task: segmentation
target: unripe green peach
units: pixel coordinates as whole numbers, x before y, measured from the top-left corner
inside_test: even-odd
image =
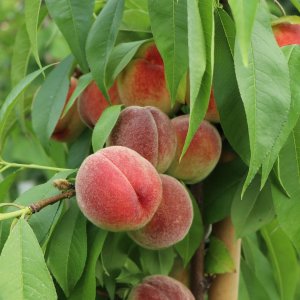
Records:
[[[122,111],[117,122],[108,139],[107,144],[108,146],[113,145],[125,146],[136,151],[145,158],[152,163],[155,168],[161,173],[166,171],[174,158],[177,144],[175,131],[168,116],[155,107],[148,107],[131,106]]]
[[[196,300],[188,288],[180,282],[170,277],[163,275],[152,275],[154,276],[149,276],[145,278],[141,283],[133,288],[129,295],[128,300]]]
[[[158,108],[168,114],[171,110],[171,103],[170,94],[167,88],[165,77],[165,73],[163,61],[154,42],[150,42],[143,45],[132,60],[121,73],[118,77],[118,89],[122,103],[128,106],[134,105],[143,106],[153,106]],[[184,77],[179,86],[176,100],[179,102],[184,102],[186,85],[186,79]]]
[[[100,117],[102,113],[109,105],[108,101],[105,98],[94,81],[88,85],[79,98],[78,104],[78,108],[82,121],[88,126],[92,128],[94,127]],[[118,94],[116,81],[113,86],[108,90],[108,92],[110,99],[112,105],[121,103]]]
[[[180,162],[179,161],[188,131],[189,123],[189,115],[184,115],[172,119],[172,123],[175,129],[177,136],[177,148],[175,158],[167,172],[169,174],[188,183],[195,183],[200,181],[209,175],[216,165],[220,157],[222,145],[221,138],[216,128],[207,121],[204,120],[200,125],[191,142],[189,147]]]
[[[51,137],[53,139],[62,142],[68,142],[73,140],[81,134],[85,127],[80,118],[77,108],[77,98],[76,100],[70,109],[64,117],[60,118],[57,124]],[[77,81],[73,76],[70,81],[70,86],[67,95],[64,107],[66,106],[72,95],[77,85]]]
[[[181,183],[173,177],[166,175],[160,175],[162,183],[163,194],[161,203],[150,222],[140,229],[136,231],[129,232],[129,236],[137,243],[143,247],[151,249],[158,249],[168,247],[182,240],[188,232],[192,223],[193,217],[193,209],[191,200],[188,193]]]
[[[112,146],[101,150],[87,157],[79,168],[76,180],[76,194],[79,207],[85,216],[94,224],[102,228],[113,231],[118,231],[135,230],[142,227],[151,220],[161,201],[162,197],[162,185],[160,177],[154,167],[145,159],[136,152],[128,148],[120,146]]]

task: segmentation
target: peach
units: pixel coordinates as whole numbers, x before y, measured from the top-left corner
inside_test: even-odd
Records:
[[[189,127],[189,115],[184,115],[172,119],[172,123],[175,128],[177,136],[177,148],[175,158],[167,172],[169,174],[190,184],[196,183],[207,177],[212,171],[216,165],[220,157],[222,145],[221,138],[216,128],[207,121],[202,121],[190,144],[190,145],[180,162],[179,161]]]
[[[162,185],[160,177],[154,167],[145,159],[136,152],[128,148],[120,146],[113,146],[102,149],[87,157],[79,168],[75,185],[78,204],[84,215],[95,225],[108,230],[117,231],[135,230],[142,227],[151,220],[161,201],[162,197]]]
[[[153,106],[160,109],[167,114],[171,112],[171,101],[169,92],[166,84],[163,61],[154,42],[150,42],[143,45],[132,60],[121,73],[118,77],[118,89],[122,103],[126,106],[136,105],[141,106]],[[184,102],[186,85],[186,81],[184,77],[179,86],[176,99],[180,102]]]
[[[195,300],[195,299],[190,290],[184,285],[180,282],[170,277],[163,275],[152,275],[154,276],[149,276],[145,278],[140,284],[134,287],[131,291],[129,295],[128,300]]]
[[[77,98],[75,102],[72,106],[66,115],[62,118],[60,118],[52,134],[51,138],[58,141],[63,142],[68,142],[73,140],[78,137],[85,127],[80,118],[77,108]],[[70,86],[67,95],[64,107],[65,107],[69,100],[77,85],[77,81],[73,76],[70,80]]]
[[[104,110],[110,105],[99,89],[95,81],[92,81],[83,92],[79,98],[78,105],[78,109],[82,120],[85,124],[91,128],[93,128],[97,122],[101,115]],[[112,105],[120,103],[119,95],[117,90],[117,86],[116,81],[108,91],[110,99]]]
[[[220,123],[220,117],[219,112],[217,108],[217,106],[214,95],[213,88],[211,88],[210,98],[209,101],[208,106],[205,117],[204,116],[205,120],[209,121],[213,123]],[[190,106],[190,99],[189,86],[189,82],[188,84],[185,102]]]
[[[272,28],[276,39],[278,44],[280,47],[288,45],[296,44],[300,44],[300,18],[295,16],[285,16],[287,17],[278,18],[280,19],[276,20]]]
[[[160,175],[162,183],[162,190],[163,190],[161,203],[150,222],[140,229],[136,231],[129,232],[129,236],[138,244],[143,247],[150,249],[159,249],[171,246],[180,241],[185,237],[189,230],[193,219],[193,208],[191,200],[188,193],[181,183],[173,177],[166,175]]]
[[[122,111],[117,122],[108,139],[107,145],[116,145],[128,147],[136,151],[145,158],[152,163],[155,168],[161,173],[166,171],[174,158],[177,144],[175,131],[168,116],[155,107],[147,107],[131,106]]]
[[[220,116],[218,111],[217,106],[214,95],[213,88],[211,91],[208,107],[207,110],[205,117],[206,120],[215,123],[219,123],[220,121]]]

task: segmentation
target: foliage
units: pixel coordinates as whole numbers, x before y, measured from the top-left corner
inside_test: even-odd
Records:
[[[212,234],[206,232],[209,227],[227,217],[231,217],[238,238],[242,238],[242,251],[239,300],[266,299],[291,300],[299,298],[300,274],[299,266],[300,244],[300,223],[298,219],[300,208],[299,118],[300,114],[300,45],[292,45],[279,48],[273,36],[271,21],[280,16],[281,10],[271,1],[241,1],[153,0],[65,1],[41,0],[11,1],[5,0],[0,2],[0,19],[5,19],[0,25],[0,64],[0,251],[0,299],[126,299],[130,289],[148,275],[159,274],[172,274],[175,260],[180,259],[184,268],[192,264],[192,258],[200,244],[206,247],[205,260],[206,270],[210,275],[234,271],[233,261],[225,244]],[[69,112],[74,102],[93,79],[110,104],[109,90],[118,76],[130,62],[144,43],[154,40],[163,59],[167,85],[174,108],[173,115],[189,110],[190,124],[182,155],[184,155],[207,110],[212,85],[220,115],[220,123],[217,127],[223,138],[223,151],[234,156],[231,162],[220,161],[212,173],[200,184],[204,196],[192,195],[194,218],[189,234],[180,242],[163,250],[147,250],[133,243],[126,233],[113,233],[99,228],[89,222],[78,208],[75,197],[47,207],[33,216],[17,215],[19,219],[7,220],[1,217],[36,201],[57,195],[58,191],[53,185],[55,179],[67,179],[73,183],[78,169],[85,157],[103,147],[122,110],[124,105],[112,105],[106,109],[93,129],[87,128],[72,142],[60,143],[51,139],[58,120]],[[188,72],[189,107],[176,103],[176,96]],[[70,75],[81,75],[76,89],[68,104],[64,102],[68,92]],[[299,15],[300,1],[294,0],[282,3],[287,10]],[[22,189],[22,183],[29,183],[30,189],[24,193]],[[186,185],[192,191],[195,186]]]

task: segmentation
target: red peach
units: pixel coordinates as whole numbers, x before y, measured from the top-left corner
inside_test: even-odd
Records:
[[[125,68],[118,77],[118,89],[122,103],[128,106],[134,105],[145,106],[153,106],[158,108],[168,114],[171,110],[171,103],[170,94],[167,88],[165,77],[164,66],[162,59],[155,44],[151,42],[143,45],[137,53],[133,60]],[[184,78],[180,84],[177,95],[177,100],[184,103],[186,78]]]
[[[300,18],[296,16],[285,16],[287,17],[283,17],[276,20],[272,28],[276,39],[278,44],[280,47],[288,45],[296,44],[300,44]]]
[[[116,145],[128,147],[136,151],[145,158],[152,163],[155,168],[161,173],[166,171],[174,158],[177,144],[175,131],[168,116],[155,107],[147,107],[131,106],[122,111],[117,122],[108,139],[107,145]]]
[[[78,108],[82,121],[88,126],[92,128],[94,127],[100,117],[102,113],[109,105],[109,104],[105,98],[95,82],[94,80],[91,84],[90,83],[79,98]],[[119,94],[118,96],[117,86],[116,81],[113,86],[108,90],[108,95],[109,93],[111,104],[120,104]]]
[[[214,95],[213,88],[211,91],[208,107],[207,110],[205,117],[206,120],[215,123],[219,123],[220,121],[220,116],[218,111],[217,106]]]
[[[85,127],[80,118],[77,108],[77,98],[75,102],[72,106],[66,115],[62,118],[60,118],[57,124],[51,137],[53,139],[62,142],[68,142],[74,140],[82,132]],[[67,95],[64,107],[65,107],[70,99],[72,94],[77,86],[77,80],[72,77],[70,81],[70,86]]]
[[[180,282],[170,277],[163,275],[152,275],[154,276],[149,276],[145,278],[141,283],[133,288],[129,295],[128,300],[196,300],[188,288]]]
[[[113,146],[101,150],[87,157],[80,167],[76,179],[76,192],[78,204],[84,215],[94,224],[105,229],[113,231],[118,231],[135,230],[142,227],[151,220],[161,201],[162,197],[162,184],[159,176],[153,165],[136,152],[128,148],[120,146]]]
[[[166,175],[160,175],[162,183],[163,194],[161,203],[150,222],[140,229],[136,231],[129,232],[129,236],[137,243],[141,246],[150,249],[158,249],[168,247],[182,240],[188,232],[192,223],[193,217],[193,208],[191,200],[188,193],[181,183],[173,177]]]
[[[216,165],[220,157],[222,145],[221,138],[216,128],[207,121],[204,120],[200,125],[190,144],[188,149],[179,163],[179,161],[189,127],[189,115],[184,115],[172,119],[172,123],[175,128],[177,136],[177,148],[175,158],[167,172],[169,174],[188,183],[195,183],[201,181],[209,175]]]

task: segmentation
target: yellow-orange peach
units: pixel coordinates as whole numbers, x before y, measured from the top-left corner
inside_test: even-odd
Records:
[[[108,139],[107,145],[114,145],[125,146],[136,151],[153,164],[156,169],[161,173],[166,171],[174,158],[177,144],[175,131],[168,116],[155,107],[147,107],[131,106],[122,111],[117,122]]]
[[[162,185],[160,177],[154,167],[145,159],[136,152],[128,148],[120,146],[112,146],[101,150],[87,157],[80,167],[76,179],[76,194],[79,207],[85,216],[94,224],[102,228],[113,231],[119,231],[134,230],[142,227],[151,220],[161,201],[162,197]]]
[[[88,85],[79,98],[78,104],[78,108],[82,121],[88,126],[92,128],[94,127],[100,117],[102,113],[109,105],[108,101],[105,98],[94,81]],[[118,94],[116,81],[113,86],[108,90],[108,92],[110,99],[112,105],[121,103]]]
[[[143,106],[153,106],[157,107],[167,114],[171,112],[171,105],[170,94],[167,88],[165,77],[165,73],[163,61],[154,42],[150,42],[143,45],[132,60],[121,73],[118,77],[118,89],[122,103],[128,106],[134,105]],[[186,85],[185,77],[178,88],[177,99],[180,102],[184,102]]]
[[[220,121],[220,117],[219,112],[217,108],[216,100],[215,99],[213,90],[211,90],[211,92],[208,106],[207,111],[205,117],[205,119],[211,122],[215,123],[219,123]]]
[[[161,178],[163,191],[161,203],[150,222],[140,229],[136,231],[129,232],[129,236],[137,243],[141,246],[150,249],[158,249],[168,247],[182,240],[188,232],[193,220],[193,209],[191,200],[188,193],[179,181],[172,177],[167,175],[160,175]]]
[[[200,181],[209,175],[216,165],[220,157],[222,145],[221,138],[216,128],[207,121],[204,120],[200,125],[190,144],[188,149],[179,163],[179,161],[188,130],[189,124],[189,115],[184,115],[172,119],[172,123],[175,129],[177,136],[177,148],[175,158],[167,172],[169,174],[188,183],[195,183]]]
[[[140,284],[134,287],[131,291],[129,295],[128,300],[196,300],[188,288],[180,282],[170,277],[163,275],[152,275],[154,276],[149,276],[145,278]]]
[[[77,98],[75,102],[72,106],[66,115],[62,118],[60,118],[57,124],[51,137],[53,139],[62,142],[68,142],[74,140],[82,132],[85,127],[80,118],[77,108]],[[77,85],[77,80],[72,77],[70,81],[70,86],[67,95],[64,107],[66,106],[72,95]]]

